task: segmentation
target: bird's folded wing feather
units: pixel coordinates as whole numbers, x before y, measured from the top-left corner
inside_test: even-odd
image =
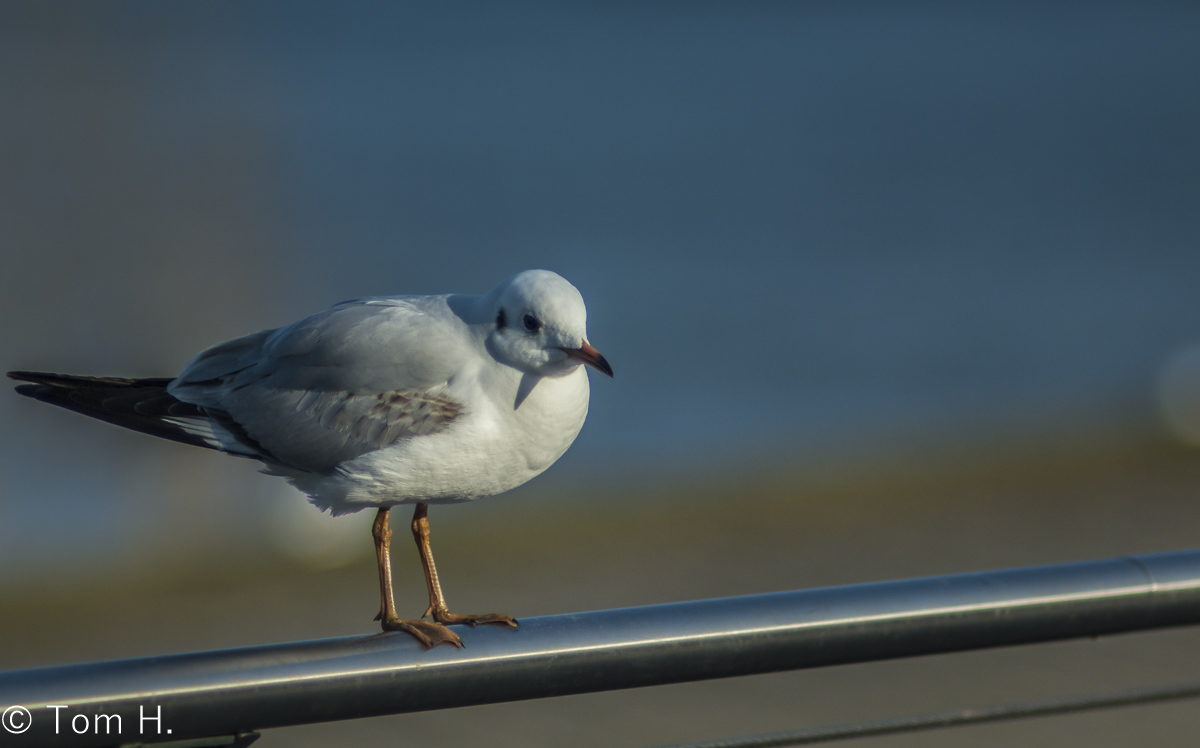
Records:
[[[471,354],[468,334],[460,321],[434,299],[349,301],[287,327],[260,332],[214,346],[193,358],[169,389],[178,399],[201,406],[208,412],[216,436],[233,451],[251,451],[263,459],[307,471],[327,471],[339,463],[406,438],[428,434],[444,429],[464,412],[462,404],[447,396],[447,384]]]

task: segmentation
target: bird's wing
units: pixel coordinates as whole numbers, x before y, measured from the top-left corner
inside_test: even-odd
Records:
[[[267,330],[220,344],[197,355],[170,386],[172,396],[202,407],[209,414],[217,436],[235,452],[249,450],[266,461],[308,471],[326,471],[343,461],[405,439],[441,431],[464,413],[464,405],[447,395],[448,383],[472,355],[469,329],[434,298],[364,300],[342,304],[278,330]]]

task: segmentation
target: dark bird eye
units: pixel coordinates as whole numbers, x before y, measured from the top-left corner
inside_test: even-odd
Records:
[[[507,322],[505,310],[501,308],[498,314],[496,321],[496,326],[498,330],[502,330],[506,328]]]
[[[531,332],[536,332],[541,329],[542,325],[535,317],[529,314],[526,314],[523,320],[525,328]]]

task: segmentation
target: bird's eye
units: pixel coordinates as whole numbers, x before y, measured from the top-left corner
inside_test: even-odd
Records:
[[[543,324],[533,316],[527,313],[524,317],[523,322],[526,329],[531,332],[536,332],[540,330]]]
[[[507,322],[505,310],[501,308],[497,316],[496,322],[496,326],[498,330],[502,330],[506,328]]]

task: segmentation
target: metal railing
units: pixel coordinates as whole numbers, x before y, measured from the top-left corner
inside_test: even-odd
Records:
[[[19,704],[26,712],[6,712],[4,728],[27,726],[21,734],[0,734],[4,745],[103,746],[238,734],[264,728],[716,678],[1115,633],[1200,623],[1200,549],[1141,556],[523,619],[518,630],[483,627],[460,630],[466,649],[440,647],[425,652],[406,634],[382,634],[16,671],[0,672],[0,709]]]

